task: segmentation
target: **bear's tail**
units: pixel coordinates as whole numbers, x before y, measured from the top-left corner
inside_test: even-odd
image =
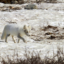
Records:
[[[6,35],[5,31],[4,29],[1,37],[1,39],[4,39]]]

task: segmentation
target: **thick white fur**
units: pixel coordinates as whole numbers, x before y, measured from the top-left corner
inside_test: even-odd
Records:
[[[16,43],[13,37],[13,36],[17,36],[17,38],[19,33],[20,37],[23,37],[21,39],[25,40],[24,39],[23,36],[27,34],[23,31],[25,30],[29,33],[31,29],[31,27],[29,26],[23,25],[25,26],[21,27],[16,24],[9,24],[5,26],[2,34],[1,39],[5,39],[5,42],[7,42],[7,35],[10,35],[8,34],[12,35],[13,41]],[[19,43],[19,40],[18,41]],[[24,41],[24,42],[25,42],[26,41]]]

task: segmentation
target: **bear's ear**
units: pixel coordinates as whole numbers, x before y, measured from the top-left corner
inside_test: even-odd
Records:
[[[26,25],[24,25],[23,29],[25,30],[26,29]]]
[[[29,30],[31,30],[31,25],[28,26]]]

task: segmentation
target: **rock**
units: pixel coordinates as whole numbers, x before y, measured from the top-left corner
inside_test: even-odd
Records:
[[[18,1],[13,1],[10,3],[14,4],[18,4]]]
[[[24,9],[37,9],[37,6],[34,4],[29,4],[25,6]]]

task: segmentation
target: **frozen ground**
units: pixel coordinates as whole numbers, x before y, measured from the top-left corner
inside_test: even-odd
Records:
[[[4,42],[5,41],[0,39],[0,55],[1,59],[3,57],[5,60],[6,56],[10,56],[10,58],[12,57],[15,52],[15,54],[17,53],[19,54],[19,58],[24,58],[25,49],[26,50],[32,52],[37,51],[35,52],[40,52],[40,53],[42,60],[44,56],[49,56],[50,58],[53,57],[53,50],[56,55],[57,51],[57,47],[60,47],[61,49],[64,48],[64,35],[63,37],[64,33],[64,11],[63,6],[64,8],[64,3],[50,4],[49,2],[48,4],[44,3],[46,4],[36,5],[40,7],[40,9],[28,10],[26,10],[22,8],[21,10],[9,11],[0,11],[0,37],[1,35],[5,25],[10,23],[14,23],[18,24],[22,26],[25,24],[28,24],[32,26],[31,35],[31,37],[27,37],[26,35],[25,39],[27,40],[27,43],[25,43],[21,40],[20,39],[20,43],[15,43],[13,42],[11,37],[8,38],[8,43]],[[17,38],[15,36],[15,38],[17,42]]]

